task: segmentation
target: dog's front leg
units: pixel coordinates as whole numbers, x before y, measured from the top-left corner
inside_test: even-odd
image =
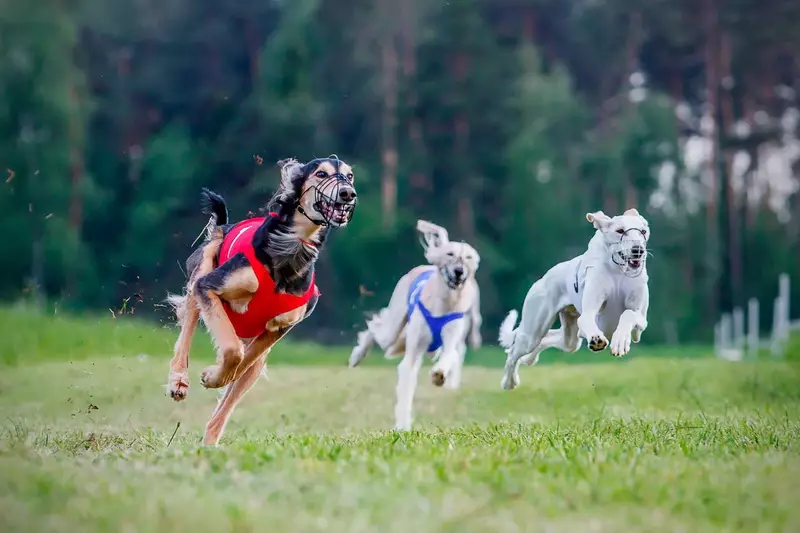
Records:
[[[465,342],[460,342],[457,348],[457,356],[456,361],[446,379],[444,384],[444,388],[452,390],[456,390],[460,387],[461,377],[463,370],[467,346]]]
[[[171,361],[167,387],[170,397],[177,402],[184,400],[187,396],[189,385],[188,367],[190,350],[193,336],[200,316],[200,312],[193,294],[190,292],[180,299],[176,305],[181,307],[175,310],[179,318],[180,332],[178,339],[174,347],[174,355]]]
[[[611,352],[613,356],[621,357],[629,353],[632,341],[639,342],[641,334],[647,326],[646,314],[649,303],[649,296],[646,285],[644,288],[633,291],[626,298],[626,309],[620,317],[617,327],[612,335],[611,344]]]
[[[405,354],[398,367],[398,380],[396,390],[395,421],[395,429],[399,431],[407,431],[411,429],[413,400],[418,380],[418,376],[425,351],[425,341],[422,337],[420,324],[421,318],[415,315],[406,330],[407,337]]]
[[[609,342],[597,324],[597,317],[607,299],[609,292],[609,288],[601,276],[591,276],[591,273],[586,282],[584,293],[582,299],[582,307],[580,316],[577,320],[577,325],[581,336],[586,339],[590,350],[597,352],[601,351],[607,347]]]
[[[475,350],[479,349],[482,344],[481,328],[482,324],[482,316],[480,310],[480,294],[476,281],[475,283],[475,294],[473,303],[469,313],[470,324],[469,339],[470,347]]]
[[[442,349],[441,354],[432,369],[430,374],[433,384],[437,386],[443,386],[446,382],[452,378],[452,373],[459,365],[463,363],[463,357],[464,352],[461,351],[466,333],[465,329],[466,325],[464,319],[457,319],[446,324],[442,329]]]

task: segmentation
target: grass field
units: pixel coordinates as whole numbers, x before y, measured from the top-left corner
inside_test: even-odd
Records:
[[[434,389],[423,376],[416,404],[417,431],[404,434],[391,432],[395,371],[374,354],[366,367],[346,369],[346,350],[286,344],[274,350],[269,381],[261,380],[237,410],[219,449],[200,448],[201,430],[215,402],[215,394],[199,387],[197,374],[211,355],[204,333],[195,344],[203,362],[193,359],[189,400],[178,405],[163,395],[173,331],[122,320],[49,318],[7,309],[0,312],[0,420],[0,532],[35,532],[328,531],[332,532],[711,531],[800,531],[800,458],[800,369],[790,362],[728,363],[682,351],[654,351],[635,345],[636,357],[617,362],[606,354],[571,357],[548,351],[544,364],[521,370],[522,386],[511,393],[500,390],[499,351],[486,348],[465,371],[462,391]]]

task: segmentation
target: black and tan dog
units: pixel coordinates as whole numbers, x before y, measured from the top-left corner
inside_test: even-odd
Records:
[[[278,161],[281,172],[280,186],[268,205],[268,215],[229,225],[227,208],[222,197],[208,190],[203,189],[204,213],[210,216],[205,241],[186,261],[188,280],[183,296],[168,297],[175,310],[181,330],[170,366],[168,386],[169,395],[177,402],[185,399],[189,388],[188,368],[189,352],[194,331],[201,316],[217,347],[217,363],[201,372],[201,384],[206,388],[226,388],[206,428],[203,442],[207,445],[216,445],[236,404],[258,379],[270,350],[290,329],[312,313],[319,296],[315,281],[315,261],[330,229],[345,226],[351,219],[357,201],[352,168],[335,156],[303,163],[293,159]]]

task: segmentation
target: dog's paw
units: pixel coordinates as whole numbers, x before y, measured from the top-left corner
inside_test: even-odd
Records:
[[[188,374],[185,372],[177,372],[171,371],[169,375],[167,388],[169,396],[175,401],[178,402],[185,400],[188,394],[189,382]]]
[[[604,350],[608,346],[609,342],[607,338],[601,333],[591,336],[588,342],[588,346],[590,350],[594,352],[598,352]]]
[[[224,385],[221,381],[221,369],[219,365],[212,365],[203,370],[200,377],[201,384],[205,389],[214,388],[219,388]]]
[[[520,362],[525,365],[530,366],[534,365],[538,363],[539,357],[539,353],[533,353],[525,356],[520,359]]]
[[[476,350],[480,349],[482,345],[482,337],[479,331],[474,331],[470,333],[469,340],[469,344],[471,349]]]
[[[505,390],[513,390],[519,386],[520,380],[518,372],[514,371],[513,373],[506,372],[503,377],[501,381],[501,387]]]
[[[610,346],[611,354],[617,357],[622,357],[629,353],[632,339],[631,334],[626,332],[615,331],[612,337]]]
[[[445,383],[446,377],[444,371],[440,369],[433,369],[430,374],[431,381],[434,385],[438,387],[442,387]]]

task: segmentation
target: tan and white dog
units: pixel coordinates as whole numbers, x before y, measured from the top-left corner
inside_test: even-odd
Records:
[[[421,219],[416,224],[424,239],[425,258],[430,264],[413,268],[398,281],[388,305],[367,321],[367,329],[359,333],[357,344],[352,351],[349,361],[350,367],[356,367],[365,357],[376,342],[389,358],[405,355],[399,365],[395,414],[395,429],[408,431],[411,427],[413,399],[424,354],[433,355],[435,361],[430,376],[434,385],[454,389],[459,387],[468,337],[471,347],[477,349],[481,344],[480,328],[482,321],[479,306],[479,291],[475,276],[480,260],[478,252],[467,243],[451,242],[446,229]]]
[[[648,223],[636,209],[629,209],[621,215],[610,218],[601,211],[586,214],[586,218],[597,230],[584,254],[554,266],[530,288],[525,299],[519,327],[514,329],[517,318],[516,309],[510,312],[500,327],[499,340],[501,346],[506,349],[507,359],[501,386],[510,391],[520,383],[518,371],[520,362],[530,365],[536,363],[541,352],[548,348],[554,347],[566,352],[576,352],[585,338],[591,351],[603,351],[609,344],[612,355],[622,357],[630,351],[631,342],[637,343],[646,327],[649,302],[648,277],[646,269],[647,245],[650,235]],[[562,326],[558,329],[550,329],[557,315]]]

